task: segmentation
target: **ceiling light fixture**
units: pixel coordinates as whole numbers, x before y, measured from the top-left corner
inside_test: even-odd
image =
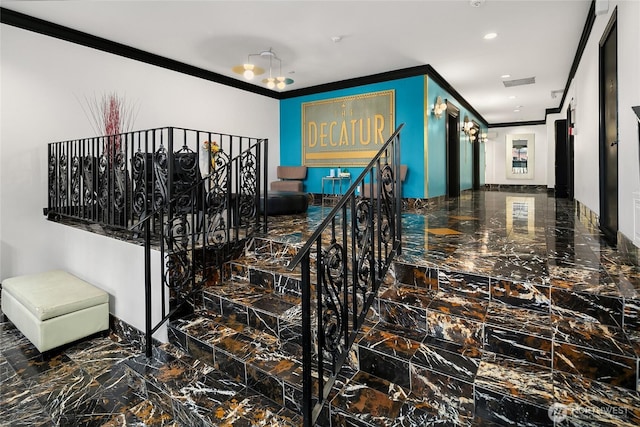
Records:
[[[432,109],[432,111],[434,115],[437,119],[440,119],[443,113],[446,111],[447,107],[446,103],[442,100],[441,96],[437,96],[436,101]]]
[[[497,37],[497,33],[493,32],[485,34],[483,38],[486,40],[496,39],[495,38]]]
[[[504,74],[500,76],[502,79],[509,78],[512,76],[509,74]]]
[[[268,50],[257,53],[248,55],[247,63],[233,67],[232,71],[238,74],[242,74],[245,79],[250,80],[256,75],[264,74],[265,69],[259,67],[252,63],[252,57],[258,57],[266,60],[268,57],[269,63],[269,77],[262,80],[262,82],[270,89],[278,88],[279,89],[283,89],[288,85],[294,82],[292,79],[284,77],[282,74],[281,60],[271,48]],[[278,61],[279,73],[275,78],[273,75],[273,61]]]

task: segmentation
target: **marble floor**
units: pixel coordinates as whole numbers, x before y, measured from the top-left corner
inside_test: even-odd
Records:
[[[395,282],[382,289],[379,305],[381,321],[364,328],[358,340],[360,363],[382,378],[393,374],[394,385],[362,372],[349,379],[332,404],[348,413],[370,403],[362,400],[363,390],[380,397],[376,413],[387,412],[391,417],[366,420],[360,424],[335,416],[332,425],[433,425],[409,423],[405,408],[415,413],[448,413],[436,425],[558,425],[599,426],[640,425],[639,363],[640,359],[640,269],[603,240],[597,229],[584,218],[577,217],[572,203],[540,193],[487,192],[465,193],[461,198],[427,206],[413,204],[403,215],[404,250],[394,268]],[[152,361],[140,354],[138,338],[119,329],[106,337],[94,337],[64,348],[49,360],[43,360],[26,338],[0,313],[0,426],[123,426],[207,425],[199,414],[206,410],[209,425],[299,425],[299,416],[215,369],[215,364],[203,363],[167,344],[155,349]],[[290,218],[273,218],[269,234],[285,241],[301,241],[329,210],[313,205],[307,215]],[[396,328],[405,330],[400,346]],[[459,394],[446,394],[445,390],[458,390]],[[393,393],[394,399],[382,398]]]

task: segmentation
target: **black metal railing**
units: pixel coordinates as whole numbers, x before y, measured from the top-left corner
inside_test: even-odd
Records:
[[[53,215],[87,221],[116,229],[127,229],[148,212],[164,204],[177,193],[189,187],[202,177],[211,174],[217,167],[227,163],[261,140],[255,138],[173,127],[160,128],[129,132],[116,135],[94,137],[51,143],[48,146],[48,203],[47,212]],[[255,176],[255,188],[266,187],[266,172]],[[214,152],[203,147],[205,141],[215,142],[220,151]],[[234,181],[231,188],[235,192],[234,186],[239,183]]]
[[[97,223],[109,229],[118,229],[142,238],[145,250],[146,353],[151,356],[153,334],[175,313],[194,310],[194,296],[200,292],[204,283],[213,278],[222,265],[242,249],[247,238],[260,229],[266,233],[266,208],[268,140],[170,127],[132,132],[119,135],[60,142],[49,144],[49,194],[48,215]],[[152,326],[152,278],[157,271],[162,282],[158,297],[161,314],[155,313],[160,320]],[[151,264],[151,249],[153,245],[160,251],[160,262],[155,271]],[[214,141],[217,148],[211,149]]]
[[[367,317],[370,308],[393,259],[402,250],[401,217],[400,134],[401,124],[328,215],[288,266],[291,271],[300,264],[302,271],[302,336],[303,358],[303,399],[301,405],[305,426],[312,426],[316,421],[355,339],[359,329]],[[312,262],[315,262],[315,275],[312,269]],[[368,196],[357,195],[358,190]]]

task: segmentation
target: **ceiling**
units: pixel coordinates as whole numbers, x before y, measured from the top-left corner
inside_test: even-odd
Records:
[[[294,1],[153,1],[3,1],[0,6],[233,78],[245,80],[230,69],[247,61],[247,55],[273,48],[282,62],[282,73],[295,81],[282,92],[429,64],[490,124],[545,120],[545,109],[559,107],[592,0],[517,0],[327,1],[298,0]],[[502,81],[535,77],[535,84],[506,88]],[[268,59],[253,56],[254,64],[268,68]],[[486,41],[483,36],[490,32],[498,33],[496,38]],[[261,86],[262,75],[250,82]],[[558,96],[552,97],[552,91],[561,91]]]

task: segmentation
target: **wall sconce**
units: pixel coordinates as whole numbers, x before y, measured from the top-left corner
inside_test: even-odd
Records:
[[[436,101],[432,109],[432,111],[434,115],[437,119],[440,119],[442,115],[446,110],[447,108],[446,104],[447,103],[442,100],[441,96],[437,96]]]
[[[469,139],[469,142],[472,142],[476,140],[476,136],[477,130],[474,126],[473,122],[470,121],[468,116],[466,115],[465,114],[461,130]]]

